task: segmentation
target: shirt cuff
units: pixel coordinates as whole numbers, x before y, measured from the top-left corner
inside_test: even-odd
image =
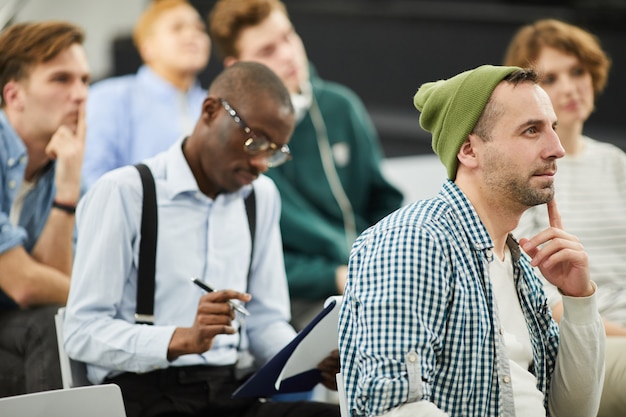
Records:
[[[137,351],[143,353],[138,356],[138,362],[142,372],[148,372],[154,370],[168,368],[171,364],[167,358],[167,354],[170,342],[176,327],[174,326],[146,326],[138,340],[137,345]]]
[[[567,320],[569,323],[582,325],[594,323],[597,319],[598,312],[597,297],[597,286],[595,282],[591,281],[595,292],[591,295],[586,297],[572,297],[561,294],[563,302],[563,319]]]

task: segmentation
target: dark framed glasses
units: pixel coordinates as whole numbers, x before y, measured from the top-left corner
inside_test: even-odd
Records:
[[[269,168],[276,167],[288,161],[291,157],[290,148],[286,145],[278,145],[269,140],[266,136],[254,133],[250,127],[246,124],[231,105],[224,98],[219,98],[220,103],[232,118],[243,130],[247,136],[243,147],[245,152],[251,155],[258,155],[262,153],[267,153],[267,165]]]

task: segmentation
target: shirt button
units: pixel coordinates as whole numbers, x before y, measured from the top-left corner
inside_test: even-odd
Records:
[[[510,376],[507,375],[502,378],[502,380],[505,384],[509,384],[511,381],[511,380]]]
[[[416,362],[418,358],[416,353],[410,352],[407,356],[408,361],[412,363]]]
[[[16,184],[14,180],[10,180],[8,184],[11,189],[15,188]]]
[[[25,156],[21,156],[19,160],[20,164],[24,164],[26,162],[26,158]]]
[[[493,253],[491,249],[487,249],[485,252],[486,256],[489,258],[491,258]]]
[[[7,161],[7,165],[10,167],[12,167],[14,165],[15,161],[13,158],[9,158]]]
[[[502,335],[504,334],[502,333],[504,333],[502,328],[499,328],[499,334]]]

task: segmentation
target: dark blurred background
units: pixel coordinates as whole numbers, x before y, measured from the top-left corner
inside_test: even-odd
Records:
[[[626,8],[626,0],[512,1],[497,0],[483,1],[455,0],[286,0],[286,4],[292,21],[303,40],[310,59],[321,77],[348,85],[362,98],[378,129],[386,157],[431,153],[429,135],[420,129],[418,120],[419,114],[413,107],[412,98],[418,87],[424,82],[447,78],[460,72],[484,64],[501,64],[508,41],[520,26],[541,18],[557,18],[583,27],[595,34],[613,61],[607,88],[597,100],[596,111],[587,123],[585,133],[596,139],[614,143],[626,150]],[[129,36],[115,40],[114,53],[115,75],[134,72],[140,62]],[[205,88],[222,66],[214,54],[208,67],[200,77]],[[205,17],[215,1],[191,0]]]

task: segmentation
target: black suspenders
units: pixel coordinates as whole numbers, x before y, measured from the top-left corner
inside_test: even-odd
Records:
[[[141,225],[141,236],[139,252],[138,277],[137,290],[137,301],[135,317],[136,323],[141,324],[153,324],[154,320],[153,312],[154,308],[155,278],[155,259],[157,243],[158,229],[158,224],[156,194],[154,179],[149,168],[145,164],[141,164],[134,165],[139,172],[142,181],[143,189],[143,203]]]
[[[135,317],[136,323],[153,325],[154,321],[155,266],[156,246],[157,248],[158,224],[156,194],[155,182],[150,169],[144,164],[140,163],[135,165],[140,175],[143,187],[143,203],[141,225],[141,237],[139,251],[137,294],[137,301]],[[256,201],[253,187],[251,191],[244,201],[251,238],[251,253],[247,279],[249,283],[253,257],[256,225]]]

